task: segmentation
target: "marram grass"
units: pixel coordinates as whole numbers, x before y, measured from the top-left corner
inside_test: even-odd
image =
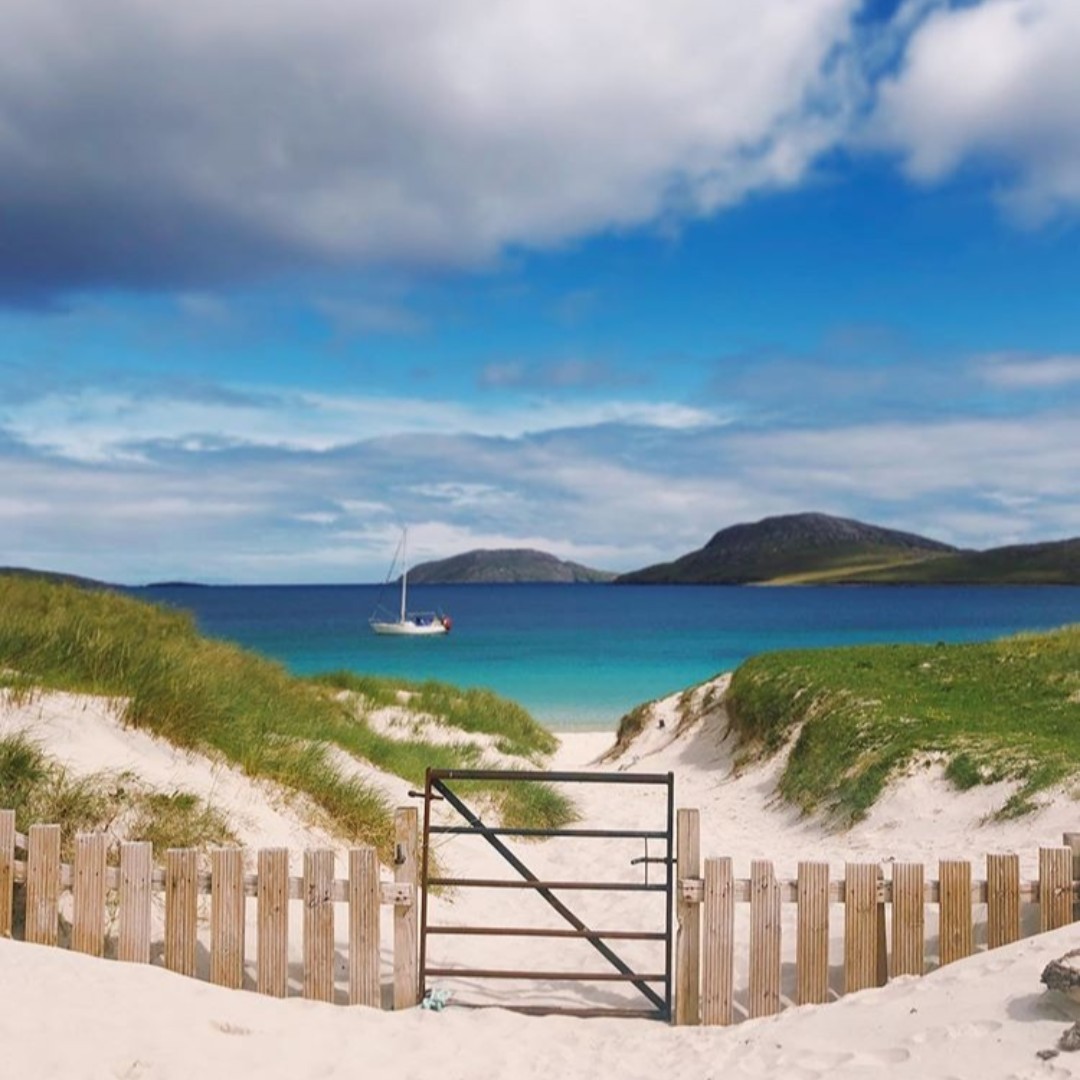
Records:
[[[1038,792],[1080,776],[1080,625],[1048,633],[1023,635],[979,644],[881,645],[768,653],[745,662],[734,674],[728,696],[728,710],[745,758],[773,754],[794,739],[779,785],[780,794],[807,812],[824,812],[842,825],[863,817],[889,781],[922,760],[937,759],[944,763],[947,777],[960,789],[1001,780],[1015,781],[1017,790],[999,811],[999,817],[1017,816],[1033,809]]]
[[[354,686],[347,675],[308,681],[289,675],[283,667],[230,644],[201,637],[190,616],[106,590],[89,590],[34,578],[0,575],[0,684],[24,694],[30,686],[110,696],[121,701],[125,722],[153,731],[178,745],[217,752],[252,776],[270,779],[309,798],[326,816],[327,822],[349,841],[374,843],[385,857],[391,850],[393,835],[391,809],[374,789],[342,772],[330,758],[334,745],[418,784],[425,764],[460,767],[478,764],[475,749],[391,740],[371,730],[341,690],[356,694],[380,694],[388,701],[415,694],[447,725],[492,735],[498,744],[537,761],[554,747],[554,738],[521,709],[492,695],[429,684],[416,688],[386,680],[362,680]],[[509,813],[519,813],[518,796],[506,798],[493,789],[488,796]],[[565,799],[564,820],[574,813]]]

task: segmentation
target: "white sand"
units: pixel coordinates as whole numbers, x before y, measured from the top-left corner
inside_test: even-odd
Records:
[[[877,1077],[1047,1077],[1080,1075],[1080,1054],[1037,1059],[1080,1013],[1038,983],[1045,962],[1080,943],[1080,930],[1067,929],[949,966],[920,979],[896,979],[886,988],[724,1029],[674,1029],[655,1022],[524,1017],[501,1010],[389,1013],[265,999],[253,993],[225,991],[154,968],[137,968],[13,942],[0,942],[0,1078],[285,1078],[374,1076],[491,1078],[561,1077],[593,1080],[599,1071],[618,1077]],[[775,803],[776,762],[731,776],[721,710],[715,709],[674,737],[678,722],[673,700],[661,704],[629,753],[598,768],[676,773],[677,805],[701,808],[704,854],[733,856],[737,877],[748,877],[750,858],[772,858],[779,877],[793,877],[798,859],[826,859],[840,872],[844,861],[922,861],[933,878],[938,857],[972,858],[979,878],[987,851],[1017,850],[1025,878],[1033,876],[1038,845],[1059,845],[1063,830],[1080,831],[1080,805],[1062,793],[1038,814],[1018,823],[984,824],[985,815],[1009,795],[1003,787],[956,794],[931,765],[895,786],[863,824],[837,835]],[[248,845],[325,846],[330,838],[310,825],[310,811],[229,769],[118,725],[113,710],[94,700],[49,694],[24,709],[0,708],[0,732],[26,726],[75,771],[130,768],[159,786],[176,785],[208,796],[227,813]],[[641,881],[642,841],[559,841],[514,845],[523,859],[541,877]],[[604,970],[604,962],[580,942],[570,949],[549,941],[442,938],[436,959],[482,966]],[[558,920],[539,899],[516,890],[455,890],[432,901],[432,924],[558,925]],[[634,991],[593,983],[591,989],[434,979],[458,1000],[563,1001],[569,1004],[633,1003]],[[610,784],[574,789],[587,826],[651,828],[663,819],[657,795]],[[655,926],[661,914],[652,895],[566,893],[563,898],[593,926]],[[438,845],[445,872],[465,876],[511,876],[482,840],[456,837]],[[565,735],[553,768],[585,768],[611,744],[604,734]],[[618,950],[648,967],[659,961],[649,943]],[[745,957],[738,957],[738,1000],[745,1001]],[[785,904],[785,948],[790,951],[792,907]],[[838,912],[834,914],[834,963],[840,956]],[[384,777],[387,791],[402,792],[402,782]],[[792,975],[785,951],[785,993]]]

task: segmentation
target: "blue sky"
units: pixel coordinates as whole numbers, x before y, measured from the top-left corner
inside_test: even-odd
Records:
[[[381,580],[403,523],[417,559],[484,547],[533,546],[601,568],[630,569],[686,552],[729,523],[816,509],[979,547],[1080,535],[1080,5],[1073,0],[858,2],[854,0],[484,0],[149,2],[0,3],[0,561],[124,581],[300,582]]]

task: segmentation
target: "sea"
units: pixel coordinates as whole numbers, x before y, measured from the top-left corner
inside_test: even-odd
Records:
[[[155,585],[129,590],[138,597],[191,611],[202,633],[234,642],[280,663],[297,675],[342,670],[489,688],[524,705],[538,721],[553,729],[613,729],[621,716],[635,706],[702,682],[763,651],[866,643],[977,641],[1080,622],[1080,587],[888,587],[616,586],[595,584],[413,586],[409,609],[440,611],[452,616],[453,632],[437,638],[378,637],[367,623],[377,604],[393,610],[397,598],[376,585],[238,586]]]

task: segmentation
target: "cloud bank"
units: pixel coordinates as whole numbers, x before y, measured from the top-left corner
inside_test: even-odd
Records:
[[[370,262],[460,266],[490,259],[509,245],[551,246],[585,233],[713,210],[755,190],[794,184],[843,124],[842,80],[831,58],[846,40],[857,0],[668,0],[548,0],[540,5],[508,0],[364,0],[188,1],[140,0],[1,0],[0,10],[0,204],[0,284],[8,290],[58,290],[106,284],[157,287],[219,281],[300,263]]]

